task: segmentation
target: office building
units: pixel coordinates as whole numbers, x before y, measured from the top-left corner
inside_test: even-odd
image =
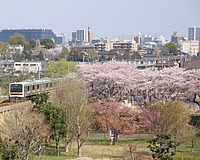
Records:
[[[72,43],[75,43],[77,38],[76,33],[77,32],[72,32],[72,40],[71,38]]]
[[[7,42],[9,41],[10,36],[12,36],[17,33],[17,34],[21,34],[28,40],[41,40],[47,38],[54,40],[56,44],[61,44],[63,41],[62,37],[57,37],[55,33],[50,29],[37,28],[35,29],[30,28],[20,29],[16,29],[12,28],[14,29],[5,29],[0,32],[0,41]]]
[[[199,27],[197,28],[196,29],[196,39],[194,39],[200,41],[200,27]]]
[[[197,28],[193,27],[192,28],[188,28],[188,40],[196,40],[200,41],[200,27],[195,27]]]
[[[85,40],[85,30],[77,30],[76,33],[76,39],[79,41],[84,42]]]
[[[85,43],[90,43],[91,45],[93,38],[93,33],[90,28],[89,26],[86,30],[76,30],[76,32],[72,32],[72,40],[71,38],[72,43],[81,44],[87,42]]]

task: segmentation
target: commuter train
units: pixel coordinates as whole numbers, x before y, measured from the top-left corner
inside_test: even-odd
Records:
[[[9,88],[9,97],[10,101],[22,101],[27,100],[36,95],[42,93],[47,93],[51,91],[56,84],[57,79],[46,78],[42,78],[44,79],[36,80],[27,80],[20,82],[18,82],[10,83]]]

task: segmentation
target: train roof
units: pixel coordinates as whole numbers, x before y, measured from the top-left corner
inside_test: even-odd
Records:
[[[18,84],[27,85],[42,84],[50,83],[56,81],[56,79],[54,78],[43,78],[39,80],[26,80],[19,82],[14,82],[9,84]]]

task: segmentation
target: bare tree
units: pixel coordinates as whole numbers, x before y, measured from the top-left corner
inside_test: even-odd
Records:
[[[65,78],[65,80],[60,83],[61,86],[56,90],[55,91],[52,97],[52,102],[54,105],[59,107],[63,109],[65,113],[66,119],[65,117],[66,123],[66,151],[68,151],[68,146],[70,142],[74,139],[77,141],[78,152],[78,156],[82,156],[82,151],[81,151],[83,143],[84,143],[88,136],[88,135],[91,125],[92,119],[91,121],[92,115],[88,107],[88,91],[86,85],[84,85],[84,83],[80,81],[75,78],[71,78],[67,77],[69,78]]]
[[[45,123],[45,119],[43,115],[31,111],[31,109],[25,108],[21,109],[10,112],[1,123],[0,126],[1,139],[4,141],[9,141],[9,146],[15,146],[17,147],[17,151],[18,157],[22,160],[28,160],[31,155],[35,153],[39,153],[41,152],[41,148],[44,143],[49,131],[49,126]]]

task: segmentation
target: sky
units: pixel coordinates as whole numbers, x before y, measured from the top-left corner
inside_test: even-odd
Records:
[[[135,36],[139,33],[155,36],[162,35],[170,40],[170,36],[174,31],[178,31],[178,34],[187,37],[188,27],[200,27],[200,0],[1,0],[0,19],[0,30],[8,28],[44,28],[51,29],[58,35],[64,33],[67,38],[71,38],[71,33],[79,29],[85,29],[89,26],[94,34],[94,38],[106,38],[104,37],[113,38],[121,38],[129,36]]]

